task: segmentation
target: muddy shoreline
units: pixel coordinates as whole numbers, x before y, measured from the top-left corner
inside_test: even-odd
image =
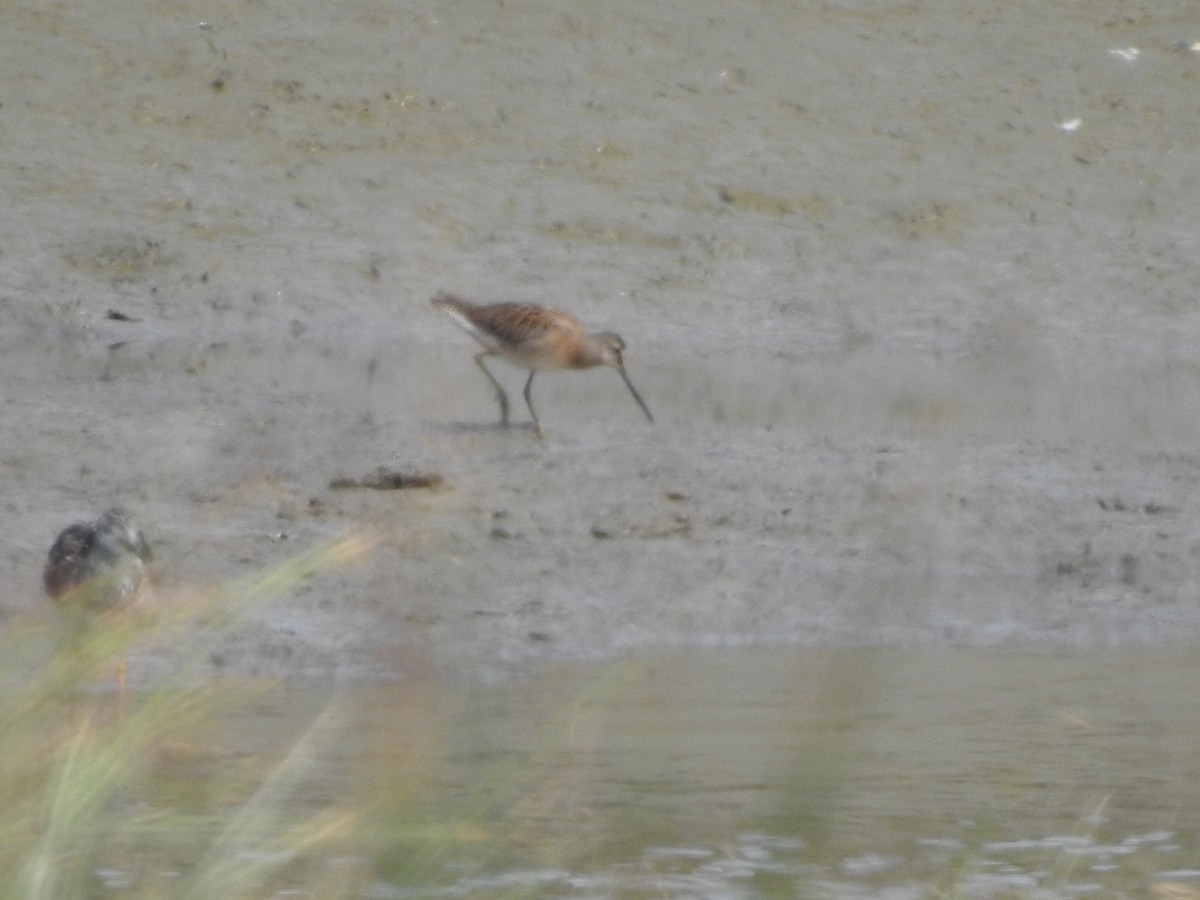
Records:
[[[168,589],[211,583],[265,568],[354,529],[372,535],[374,554],[274,602],[211,655],[213,672],[396,678],[418,659],[457,669],[620,654],[660,646],[1058,643],[1080,647],[1196,640],[1200,381],[1193,203],[1199,125],[1191,114],[1199,65],[1182,12],[1122,20],[1075,8],[1048,24],[1036,3],[1018,3],[987,23],[953,10],[768,10],[733,24],[717,6],[663,21],[635,5],[568,17],[551,6],[382,9],[364,1],[335,19],[320,4],[223,6],[202,22],[136,4],[106,16],[25,3],[14,10],[1,66],[23,93],[3,105],[9,214],[0,225],[0,295],[7,513],[0,522],[8,616],[39,610],[43,555],[59,528],[119,502],[135,510],[157,547]],[[523,427],[501,429],[470,340],[427,306],[440,288],[478,300],[526,300],[571,309],[587,326],[624,335],[630,372],[657,419],[648,425],[612,371],[542,376],[537,388],[545,442]],[[382,470],[440,477],[436,486],[383,490],[330,485]],[[519,371],[498,367],[523,422]]]

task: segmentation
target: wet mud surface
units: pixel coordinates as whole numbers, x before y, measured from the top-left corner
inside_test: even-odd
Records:
[[[1084,5],[1048,21],[1032,1],[993,11],[752,7],[735,17],[720,3],[662,18],[631,3],[566,14],[553,4],[384,7],[364,1],[333,11],[320,4],[218,4],[205,18],[138,2],[106,16],[67,6],[18,4],[4,33],[6,215],[0,225],[5,511],[0,528],[7,615],[41,609],[41,563],[59,529],[120,502],[136,513],[154,545],[167,594],[260,571],[351,530],[369,534],[375,550],[352,567],[321,573],[251,618],[211,658],[214,672],[397,678],[417,659],[469,670],[670,645],[1011,643],[1051,641],[1086,646],[1196,639],[1200,423],[1195,213],[1198,55],[1185,16]],[[478,349],[427,302],[442,288],[479,301],[524,300],[569,309],[591,328],[621,333],[631,376],[657,420],[648,424],[613,371],[541,375],[534,389],[545,440],[526,425],[519,370],[495,366],[513,401],[514,427],[499,429],[493,392],[470,358]]]

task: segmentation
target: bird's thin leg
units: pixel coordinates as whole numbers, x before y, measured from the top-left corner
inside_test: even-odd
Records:
[[[537,370],[531,370],[524,389],[524,396],[533,421],[536,433],[539,437],[543,436],[542,428],[534,408],[531,397],[531,387],[533,379]]]
[[[501,412],[501,424],[506,427],[509,423],[509,405],[506,393],[501,385],[484,364],[484,358],[493,355],[493,351],[485,351],[477,354],[474,358],[477,365],[484,373],[495,389]]]

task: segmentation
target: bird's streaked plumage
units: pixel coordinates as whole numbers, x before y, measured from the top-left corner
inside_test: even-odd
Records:
[[[588,333],[574,316],[567,312],[525,303],[474,304],[443,292],[433,299],[432,305],[448,315],[486,349],[474,358],[495,389],[501,410],[502,424],[507,425],[509,418],[508,398],[503,388],[482,361],[489,356],[498,355],[530,372],[523,392],[537,432],[541,435],[541,424],[533,407],[530,391],[534,375],[539,371],[559,371],[607,366],[616,369],[649,421],[653,422],[653,416],[630,380],[624,368],[625,343],[619,336],[610,332]]]

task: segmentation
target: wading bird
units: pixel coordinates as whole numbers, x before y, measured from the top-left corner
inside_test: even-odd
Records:
[[[151,550],[144,536],[125,509],[113,508],[94,521],[74,523],[60,533],[50,549],[43,576],[46,592],[57,604],[80,616],[102,614],[149,600],[149,566],[152,560]],[[122,658],[117,667],[119,693],[124,696],[125,664]]]
[[[433,299],[432,305],[448,315],[485,348],[474,359],[495,389],[500,408],[502,425],[509,425],[509,405],[506,392],[484,363],[486,357],[497,355],[530,372],[523,393],[537,433],[541,437],[542,427],[531,400],[531,385],[536,372],[586,369],[603,365],[616,369],[648,420],[653,422],[653,416],[630,380],[624,368],[623,353],[626,343],[617,335],[609,332],[589,333],[571,313],[525,303],[503,303],[488,305],[477,305],[443,292]]]

